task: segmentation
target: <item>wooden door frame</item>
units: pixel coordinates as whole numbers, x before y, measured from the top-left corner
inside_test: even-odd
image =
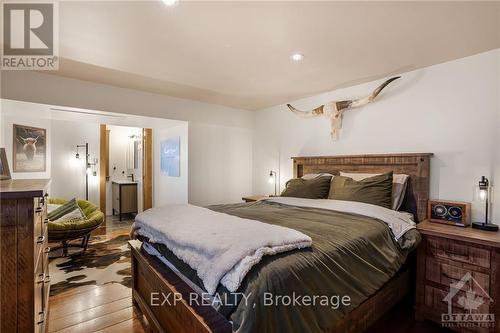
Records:
[[[143,210],[147,209],[152,208],[153,204],[153,197],[152,193],[153,185],[152,181],[153,175],[153,134],[151,128],[144,128],[142,137],[143,141]]]
[[[100,205],[100,209],[104,215],[104,220],[106,220],[106,206],[107,194],[106,192],[107,170],[109,170],[109,142],[107,139],[107,124],[100,124],[100,170],[99,185]]]
[[[152,207],[152,197],[153,159],[153,143],[152,128],[143,128],[143,133],[142,137],[143,143],[143,153],[142,160],[143,164],[142,168],[143,178],[143,211]],[[109,170],[109,142],[107,139],[107,134],[108,130],[106,124],[100,124],[100,170],[99,185],[100,205],[100,209],[106,217],[106,209],[107,193],[106,188],[107,176],[107,170]]]

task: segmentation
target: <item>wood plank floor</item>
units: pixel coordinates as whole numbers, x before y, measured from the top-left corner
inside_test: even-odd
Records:
[[[49,303],[48,333],[58,332],[110,333],[149,332],[149,326],[141,314],[132,305],[131,289],[120,284],[116,283],[103,285],[89,285],[67,290],[50,298]],[[427,333],[449,332],[438,325],[428,322],[416,322],[413,318],[414,314],[411,299],[407,299],[397,305],[366,332],[375,333],[398,333],[403,332],[412,333],[429,332]],[[114,223],[113,219],[109,219],[107,226],[103,226],[97,230],[100,237],[105,236],[111,238],[121,234],[128,234],[129,228],[125,222]]]
[[[143,317],[132,305],[132,290],[118,283],[112,283],[103,285],[90,285],[73,288],[50,297],[49,301],[48,332],[68,333],[115,332],[133,332],[141,333],[149,331],[147,323]],[[108,222],[96,230],[94,235],[98,235],[102,238],[110,239],[117,236],[129,233],[131,221],[119,221],[114,218],[108,218]]]
[[[83,332],[87,333],[94,332],[147,332],[147,325],[141,315],[132,305],[131,289],[118,284],[110,284],[102,286],[80,287],[60,294],[50,298],[48,332]]]

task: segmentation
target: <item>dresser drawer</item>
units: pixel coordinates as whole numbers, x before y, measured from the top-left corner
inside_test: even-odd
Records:
[[[40,262],[41,264],[41,254],[46,250],[48,242],[48,232],[47,228],[44,228],[43,234],[39,235],[35,240],[34,249],[35,256],[34,254],[35,263],[34,261],[35,267]]]
[[[33,221],[34,225],[33,234],[35,241],[36,241],[39,236],[43,235],[44,229],[44,217],[42,213],[41,212],[37,212],[36,207],[35,210],[34,219]]]
[[[452,283],[455,284],[465,277],[467,273],[470,273],[476,282],[476,283],[469,281],[466,282],[465,288],[471,288],[474,292],[479,293],[483,291],[490,294],[490,275],[488,274],[468,270],[445,263],[439,261],[431,257],[426,257],[426,265],[425,276],[427,280],[434,282],[449,288]]]
[[[45,333],[46,322],[47,318],[47,312],[46,310],[42,310],[38,312],[35,317],[35,325],[34,332],[37,333]]]
[[[436,313],[445,314],[449,313],[448,296],[452,296],[450,293],[450,288],[437,288],[427,285],[425,288],[425,303],[426,307],[433,309]],[[465,292],[460,291],[455,295],[449,298],[451,301],[451,313],[456,314],[469,313],[469,311],[466,307],[467,302],[465,301],[467,296]],[[475,297],[475,301],[478,301],[478,308],[473,310],[476,313],[485,314],[490,313],[490,300],[486,297],[482,297],[476,294]]]
[[[473,245],[448,239],[432,237],[427,237],[427,255],[433,257],[452,261],[467,264],[478,266],[486,268],[490,268],[490,259],[491,255],[490,250],[473,246]]]
[[[34,315],[35,321],[34,326],[35,332],[39,332],[39,322],[45,319],[43,312],[44,305],[43,292],[43,287],[45,279],[45,275],[43,271],[43,263],[40,257],[40,259],[37,268],[35,272],[34,281]]]

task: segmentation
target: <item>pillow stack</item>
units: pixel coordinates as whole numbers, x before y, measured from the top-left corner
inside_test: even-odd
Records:
[[[342,172],[336,176],[327,173],[307,174],[300,178],[292,179],[286,183],[285,189],[280,196],[313,199],[328,199],[363,202],[380,206],[394,210],[399,210],[403,202],[405,195],[409,176],[405,174],[394,174],[393,171],[383,174],[352,173]]]

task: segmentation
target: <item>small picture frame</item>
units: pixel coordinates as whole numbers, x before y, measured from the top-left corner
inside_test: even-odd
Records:
[[[11,179],[10,171],[7,159],[5,148],[0,148],[0,180],[6,180]]]

